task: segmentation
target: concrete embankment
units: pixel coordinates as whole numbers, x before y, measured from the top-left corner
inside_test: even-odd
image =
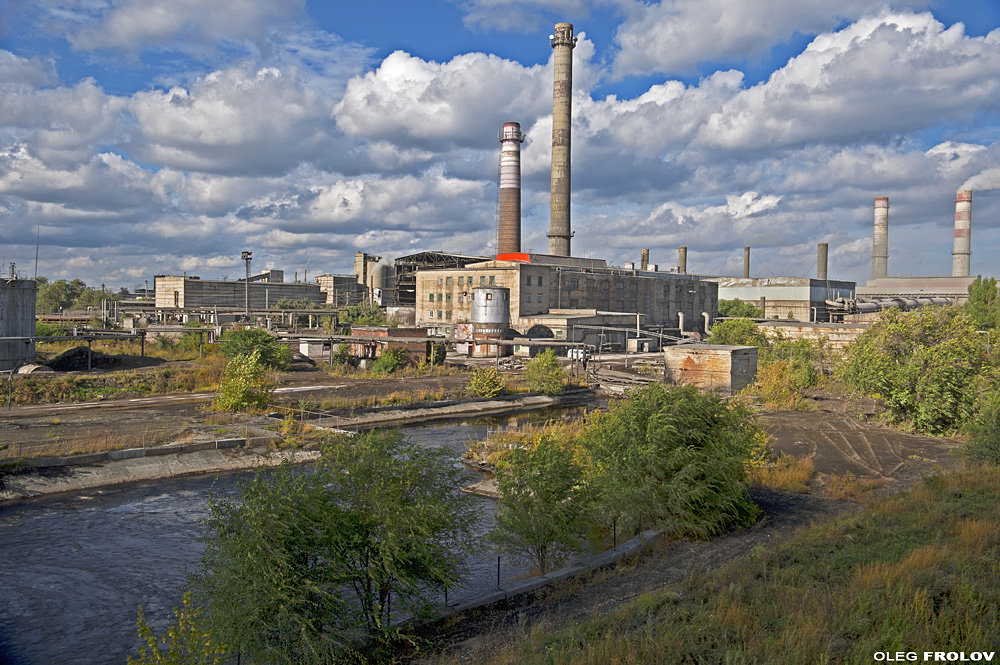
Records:
[[[318,450],[273,450],[273,444],[279,437],[276,433],[259,430],[249,439],[230,439],[101,452],[63,457],[26,460],[14,472],[0,476],[0,503],[23,500],[47,495],[186,475],[222,473],[278,465],[287,460],[293,463],[306,463],[318,459]],[[359,430],[519,412],[583,403],[593,396],[588,390],[551,397],[534,395],[504,399],[456,402],[417,408],[385,409],[350,417],[324,417],[323,425],[338,429]]]

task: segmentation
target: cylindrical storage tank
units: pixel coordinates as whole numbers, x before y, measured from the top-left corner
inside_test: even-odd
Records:
[[[385,263],[379,263],[371,267],[370,288],[370,294],[372,301],[381,304],[385,304],[385,291],[391,283],[391,267]]]
[[[872,279],[886,278],[887,274],[888,244],[888,218],[889,208],[888,197],[876,197],[874,204],[874,217],[872,263]]]
[[[677,272],[681,274],[687,274],[687,246],[680,246],[678,249],[678,259]]]
[[[971,235],[971,214],[972,190],[959,190],[956,194],[954,230],[953,263],[952,277],[964,277],[970,275]]]
[[[510,291],[508,287],[477,287],[472,290],[472,302],[471,311],[473,330],[473,357],[510,356],[513,350],[509,345],[489,344],[489,340],[505,339],[510,329]]]
[[[502,127],[499,138],[501,145],[499,183],[499,206],[497,254],[521,253],[521,186],[520,145],[525,139],[518,122],[507,122]]]
[[[828,280],[828,243],[818,243],[817,250],[817,280]]]

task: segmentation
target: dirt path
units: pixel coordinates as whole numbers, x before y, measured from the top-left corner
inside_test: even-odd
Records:
[[[411,663],[437,663],[443,656],[465,663],[481,663],[499,647],[514,644],[532,629],[556,630],[601,615],[647,591],[683,580],[687,575],[703,573],[749,553],[753,548],[782,542],[799,529],[844,511],[856,509],[858,504],[825,498],[818,494],[795,494],[766,490],[752,490],[751,495],[763,511],[763,518],[751,528],[707,541],[679,540],[662,544],[628,562],[501,605],[475,610],[425,629],[422,634],[432,646],[424,653],[409,657]],[[896,491],[910,486],[925,474],[960,465],[953,440],[897,432],[852,418],[837,400],[828,400],[813,411],[792,411],[765,414],[761,419],[772,436],[774,451],[812,458],[818,474],[817,491],[826,479],[849,471],[858,478],[883,479],[883,490]]]

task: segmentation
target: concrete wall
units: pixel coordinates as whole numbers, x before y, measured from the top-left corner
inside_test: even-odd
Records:
[[[869,328],[869,324],[864,323],[846,324],[806,323],[793,323],[777,322],[762,322],[758,324],[766,335],[773,337],[779,333],[788,339],[805,339],[825,342],[828,348],[839,351],[855,340],[858,336]]]
[[[823,280],[808,278],[780,277],[758,278],[711,277],[719,286],[718,298],[728,300],[738,299],[759,306],[762,298],[764,299],[764,317],[786,319],[791,312],[791,319],[804,322],[828,320],[826,299],[853,298],[856,286],[854,282],[835,280]]]
[[[357,278],[353,275],[337,275],[325,274],[317,277],[316,281],[326,298],[326,304],[338,306],[348,306],[362,302],[366,292],[364,285],[358,283]]]
[[[235,281],[202,280],[197,278],[178,276],[156,276],[155,281],[155,304],[158,309],[183,308],[188,309],[210,309],[215,307],[241,309],[245,308],[246,282]],[[303,299],[322,304],[326,302],[326,296],[321,292],[319,283],[286,283],[250,282],[249,287],[250,308],[257,310],[274,307],[280,299],[299,300]]]
[[[35,335],[36,294],[37,290],[35,280],[0,279],[0,337],[30,337]],[[0,371],[15,369],[19,364],[35,362],[35,347],[33,342],[27,344],[19,341],[0,342]]]
[[[664,348],[664,357],[666,368],[666,379],[674,384],[694,385],[702,389],[728,395],[735,393],[750,385],[754,380],[757,368],[757,347],[696,344],[685,344]]]

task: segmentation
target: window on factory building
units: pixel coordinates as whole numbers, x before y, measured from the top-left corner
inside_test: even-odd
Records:
[[[433,318],[434,313],[433,310],[429,310],[427,311],[427,315],[429,318]]]
[[[527,286],[531,286],[532,284],[532,280],[531,276],[527,276],[526,279],[526,284]]]
[[[525,301],[526,303],[530,303],[532,301],[531,299],[531,295],[529,294],[525,296]]]
[[[437,296],[437,301],[440,302],[443,300],[443,295],[442,293],[438,293]]]
[[[637,286],[634,282],[630,284],[630,289],[629,287],[630,292],[635,293],[637,290]]]
[[[480,285],[485,285],[485,280],[486,280],[485,276],[480,276]]]
[[[448,311],[444,314],[446,314],[446,320],[451,320],[452,316],[452,312],[450,311]]]
[[[428,295],[429,297],[429,301],[432,302],[434,301],[434,295],[433,293],[429,293]]]
[[[451,302],[452,300],[452,295],[451,293],[447,293],[446,296],[446,302]]]
[[[451,278],[450,276],[446,278],[446,284],[447,286],[451,286],[452,284],[452,276]]]
[[[459,276],[458,279],[458,285],[461,286],[464,284],[464,276]]]
[[[538,286],[543,286],[543,278],[540,276],[539,275],[537,282]]]
[[[440,319],[442,318],[443,314],[444,313],[440,310],[438,310],[437,313],[437,318]]]
[[[440,276],[438,279],[438,285],[442,285],[443,281],[443,280]]]
[[[495,276],[491,276],[493,275],[489,276],[489,283],[490,285],[494,285],[495,283]]]

